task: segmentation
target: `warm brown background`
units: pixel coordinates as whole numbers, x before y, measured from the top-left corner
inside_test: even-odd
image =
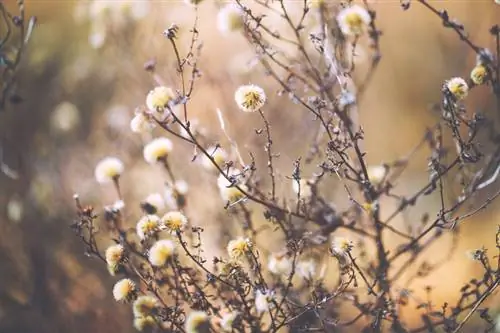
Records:
[[[139,23],[126,25],[126,31],[116,31],[101,50],[93,50],[88,44],[89,23],[78,21],[74,14],[75,1],[57,1],[31,0],[26,3],[29,13],[38,16],[39,22],[20,73],[20,91],[27,101],[0,115],[0,134],[5,141],[6,161],[21,172],[20,180],[11,180],[0,174],[0,314],[0,332],[132,332],[130,310],[113,302],[110,290],[114,281],[98,263],[83,256],[82,247],[68,227],[73,217],[72,194],[78,191],[85,203],[94,204],[98,210],[115,199],[112,191],[97,185],[93,178],[94,165],[102,157],[111,154],[124,159],[127,169],[122,181],[128,203],[159,189],[160,171],[146,166],[141,156],[142,138],[129,132],[128,125],[135,107],[144,103],[145,96],[155,83],[142,69],[143,62],[156,56],[161,75],[168,84],[177,86],[171,49],[160,33],[173,22],[188,30],[193,19],[192,10],[180,1],[151,1],[151,13]],[[361,105],[361,120],[366,132],[365,146],[370,163],[389,161],[406,152],[421,138],[422,130],[436,118],[427,107],[440,99],[440,84],[451,76],[467,76],[474,64],[474,56],[452,32],[442,29],[438,18],[415,3],[409,11],[403,13],[397,1],[372,1],[377,13],[379,27],[383,30],[382,45],[383,60]],[[232,98],[234,89],[241,83],[253,82],[264,86],[270,94],[269,112],[275,135],[275,143],[283,155],[278,163],[283,175],[290,174],[293,160],[304,152],[303,137],[311,134],[304,122],[309,118],[284,99],[272,95],[272,86],[257,67],[249,72],[242,71],[242,64],[249,56],[243,39],[237,36],[222,39],[215,28],[215,6],[210,0],[200,6],[200,31],[204,46],[201,65],[204,74],[191,105],[191,113],[216,137],[222,138],[216,122],[214,107],[222,107],[229,122],[230,129],[242,147],[259,150],[253,130],[260,122],[236,111]],[[450,262],[428,278],[411,286],[416,292],[427,283],[435,287],[436,304],[453,299],[460,287],[479,267],[465,256],[465,250],[484,246],[493,249],[494,235],[498,221],[498,208],[492,207],[464,224],[458,249]],[[198,167],[189,165],[191,150],[177,142],[175,168],[191,184],[190,215],[195,222],[206,227],[207,254],[218,253],[220,222],[225,220],[220,201],[209,176],[195,172]],[[494,23],[500,23],[500,7],[491,0],[450,1],[433,1],[464,23],[475,43],[488,47],[494,46],[487,30]],[[51,124],[54,109],[66,100],[78,107],[80,119],[74,130],[61,135]],[[473,91],[466,103],[471,111],[481,110],[491,115],[495,113],[487,88],[482,87]],[[425,181],[425,156],[420,154],[421,162],[414,164],[400,190],[406,194]],[[23,203],[23,218],[17,222],[9,220],[6,206],[14,199]],[[432,216],[436,213],[437,205],[429,198],[415,208],[415,212],[430,210]],[[448,243],[445,239],[428,254],[432,257],[443,255]],[[131,226],[138,213],[137,209],[131,216]],[[130,203],[131,210],[138,206]]]

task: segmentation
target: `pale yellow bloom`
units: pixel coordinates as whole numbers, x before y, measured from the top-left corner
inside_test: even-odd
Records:
[[[217,24],[218,30],[224,34],[228,34],[228,33],[241,30],[245,24],[244,15],[244,11],[236,4],[228,4],[219,10],[217,17]]]
[[[245,112],[254,112],[259,110],[263,107],[266,102],[266,95],[264,91],[261,87],[254,85],[244,85],[239,87],[236,91],[234,96],[236,103],[241,110]]]
[[[235,260],[239,259],[250,252],[252,249],[252,244],[251,240],[247,238],[240,237],[238,238],[230,241],[227,246],[227,251],[230,258]]]
[[[154,208],[155,212],[152,213],[154,213],[163,210],[165,207],[165,200],[163,197],[160,193],[153,193],[149,195],[144,199],[143,203],[148,205]]]
[[[160,267],[165,265],[168,260],[174,255],[175,251],[175,243],[170,240],[159,240],[150,248],[148,258],[150,263],[154,266]]]
[[[371,23],[371,17],[366,9],[358,5],[353,5],[346,8],[342,9],[339,13],[337,17],[337,21],[342,32],[346,35],[361,35],[364,31],[365,27]]]
[[[487,70],[485,66],[480,64],[481,65],[477,65],[471,72],[470,77],[474,84],[479,85],[483,84],[488,74]]]
[[[379,184],[383,181],[386,176],[387,172],[386,168],[382,165],[375,165],[371,166],[368,166],[367,169],[368,177],[371,183],[375,185]]]
[[[150,111],[163,111],[167,106],[170,101],[174,100],[176,96],[174,92],[171,88],[163,86],[158,86],[149,92],[146,99],[146,105]]]
[[[177,232],[182,232],[186,227],[188,223],[187,217],[180,212],[178,211],[172,211],[165,214],[162,218],[162,222],[165,227],[171,232],[175,234]]]
[[[149,132],[154,128],[154,124],[151,121],[146,115],[142,113],[137,113],[131,121],[130,124],[131,131],[135,133],[145,133]]]
[[[146,215],[141,218],[137,224],[136,228],[137,234],[141,240],[143,240],[154,235],[160,231],[161,227],[161,223],[160,218],[156,215]]]
[[[151,164],[157,163],[159,160],[167,158],[171,152],[173,148],[173,144],[169,139],[164,137],[160,137],[153,140],[146,145],[143,150],[143,154],[145,161]]]
[[[468,94],[469,87],[464,79],[459,77],[456,77],[449,80],[445,83],[446,87],[451,94],[458,100],[461,100],[465,98]]]
[[[331,249],[334,254],[336,254],[343,255],[349,253],[352,249],[353,245],[352,241],[346,238],[342,237],[337,237],[333,240]]]
[[[146,295],[140,295],[134,302],[132,307],[134,316],[137,317],[148,317],[146,316],[154,315],[158,308],[160,304],[157,298],[152,296]]]
[[[105,256],[107,264],[111,266],[115,266],[119,264],[124,258],[124,248],[123,246],[119,244],[115,244],[108,247],[105,252]]]
[[[113,181],[119,177],[123,173],[124,169],[124,165],[118,158],[112,157],[106,157],[100,161],[97,165],[95,169],[95,177],[98,182],[102,184],[108,183]]]
[[[226,163],[228,159],[228,155],[227,153],[223,148],[219,147],[212,146],[207,149],[207,151],[211,156],[215,162],[219,167],[223,167],[225,163]],[[203,155],[201,159],[201,162],[204,168],[208,170],[214,170],[216,169],[213,163],[207,156]]]
[[[135,283],[131,280],[127,278],[119,281],[114,285],[113,290],[113,295],[116,301],[121,302],[129,302],[136,298],[137,291]]]

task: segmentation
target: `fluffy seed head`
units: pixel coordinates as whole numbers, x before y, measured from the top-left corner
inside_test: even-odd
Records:
[[[95,177],[98,182],[102,184],[109,183],[113,181],[119,177],[123,173],[124,169],[124,165],[118,158],[112,157],[106,157],[99,162],[96,166],[95,171]]]
[[[109,266],[115,266],[120,264],[124,258],[124,248],[123,246],[119,244],[115,244],[110,246],[106,249],[105,254],[106,261]]]
[[[150,262],[153,266],[160,267],[165,265],[170,258],[174,255],[175,251],[175,243],[170,240],[160,240],[153,244],[153,245],[150,249],[148,258]]]
[[[171,88],[163,86],[158,86],[149,92],[146,99],[146,105],[149,110],[162,112],[168,104],[171,101],[175,99],[175,93]]]
[[[169,212],[162,217],[162,222],[165,227],[172,233],[181,232],[185,229],[188,223],[187,217],[180,212],[178,211],[171,211],[173,212]]]
[[[144,240],[154,235],[159,232],[161,227],[160,218],[156,215],[146,215],[141,218],[137,224],[136,228],[137,234],[141,240]]]
[[[368,166],[367,171],[369,180],[375,185],[377,185],[381,183],[384,179],[387,173],[387,171],[385,167],[381,165],[375,165],[371,166]]]
[[[456,77],[446,81],[445,86],[449,92],[453,95],[455,99],[460,100],[462,100],[467,96],[469,88],[466,82],[463,78],[457,77]]]
[[[151,121],[146,115],[142,113],[137,113],[131,121],[130,124],[130,128],[132,132],[137,133],[145,133],[149,132],[154,128],[154,124]]]
[[[271,299],[271,294],[269,291],[263,292],[259,289],[256,293],[255,302],[255,306],[258,313],[260,314],[269,310],[269,302]]]
[[[151,331],[155,328],[157,327],[157,323],[154,318],[155,317],[150,316],[147,316],[143,317],[135,317],[134,319],[133,326],[139,331]]]
[[[252,84],[250,85],[244,85],[239,87],[236,91],[234,96],[236,103],[241,110],[245,112],[254,112],[260,110],[264,105],[266,101],[266,95],[264,91],[261,87]]]
[[[236,4],[228,4],[219,10],[217,17],[217,26],[219,31],[224,34],[228,34],[228,33],[241,30],[245,24],[244,15],[244,11]]]
[[[312,189],[311,185],[307,179],[300,179],[298,183],[296,180],[292,180],[292,186],[293,192],[297,195],[298,195],[300,191],[300,197],[303,198],[307,198],[311,196],[312,194]]]
[[[149,213],[154,214],[159,211],[163,210],[165,207],[165,200],[161,194],[157,193],[152,193],[145,198],[142,203],[144,209]]]
[[[164,137],[160,137],[153,140],[146,145],[143,150],[143,154],[145,161],[151,164],[157,163],[159,160],[167,158],[171,152],[173,148],[173,144],[169,139]]]
[[[366,26],[371,23],[371,17],[366,9],[358,5],[353,5],[346,8],[342,9],[339,13],[337,17],[337,21],[341,30],[343,34],[348,35],[352,35],[357,36],[362,34]]]
[[[119,281],[114,285],[113,290],[113,295],[116,301],[121,302],[129,302],[136,298],[137,292],[136,286],[134,282],[127,278]]]
[[[225,163],[226,163],[228,159],[228,155],[227,153],[223,148],[219,147],[212,146],[207,149],[207,152],[211,155],[213,159],[219,167],[223,167]],[[204,155],[203,155],[201,160],[202,166],[208,170],[215,170],[215,167],[210,159]]]
[[[209,332],[210,328],[209,318],[208,314],[202,311],[193,311],[189,313],[186,319],[185,325],[185,329],[187,333],[202,333]]]
[[[297,273],[300,277],[306,280],[312,280],[313,278],[316,274],[316,263],[314,260],[310,259],[309,260],[305,260],[297,262],[297,268],[296,266]]]
[[[228,245],[227,246],[227,251],[230,258],[234,260],[237,260],[241,258],[252,250],[252,244],[251,240],[247,238],[239,237],[239,238],[229,241]]]
[[[486,78],[488,73],[486,67],[483,65],[478,65],[471,71],[470,76],[471,79],[474,84],[479,85],[483,84]]]
[[[291,274],[293,266],[293,260],[285,253],[273,253],[269,255],[268,264],[268,268],[271,273],[277,275],[284,276],[288,276]]]
[[[342,255],[349,253],[352,250],[353,246],[352,241],[346,238],[342,237],[336,237],[333,241],[331,245],[331,247],[332,253]]]
[[[132,307],[133,309],[133,313],[135,317],[145,317],[149,316],[154,315],[157,310],[159,306],[159,302],[158,299],[152,296],[146,295],[140,295],[134,302]]]

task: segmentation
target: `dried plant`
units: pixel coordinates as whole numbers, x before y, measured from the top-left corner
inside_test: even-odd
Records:
[[[428,260],[427,250],[447,234],[452,236],[451,253],[460,234],[460,224],[489,206],[500,194],[500,190],[491,191],[500,171],[500,149],[486,150],[489,145],[498,147],[498,132],[493,119],[465,107],[463,101],[477,86],[486,85],[500,106],[500,28],[494,25],[489,32],[495,47],[492,51],[475,44],[458,21],[426,0],[400,1],[404,11],[413,6],[423,6],[477,55],[477,63],[467,78],[449,78],[441,88],[441,100],[432,110],[438,115],[436,122],[408,154],[384,165],[368,165],[363,145],[364,133],[359,121],[359,103],[383,57],[379,45],[382,35],[377,26],[377,16],[366,0],[360,6],[350,2],[308,1],[295,2],[254,0],[250,3],[236,0],[221,5],[217,20],[221,33],[242,35],[254,51],[256,60],[280,88],[276,95],[255,84],[243,85],[234,92],[235,107],[242,111],[241,116],[260,119],[262,126],[254,131],[264,151],[244,153],[239,142],[230,136],[223,110],[217,110],[222,135],[226,136],[229,145],[214,144],[211,135],[200,131],[190,116],[190,101],[197,86],[203,83],[200,59],[202,48],[196,19],[186,53],[182,54],[178,36],[180,27],[174,24],[162,33],[175,55],[178,79],[177,89],[164,86],[153,61],[144,67],[159,84],[146,98],[145,107],[138,107],[130,128],[135,132],[150,132],[154,127],[165,133],[144,146],[144,158],[148,163],[164,167],[168,196],[152,195],[136,206],[143,213],[136,225],[131,227],[127,210],[134,205],[124,204],[119,180],[125,168],[119,159],[111,156],[101,161],[95,171],[98,182],[114,184],[118,201],[98,215],[91,206],[83,206],[75,194],[78,216],[71,226],[86,246],[86,253],[101,260],[118,280],[113,290],[114,297],[118,302],[132,303],[136,329],[163,332],[331,332],[342,331],[383,332],[460,332],[476,314],[486,332],[494,330],[495,320],[484,304],[497,291],[500,280],[500,228],[490,234],[497,239],[493,257],[487,255],[486,249],[473,250],[470,255],[483,269],[457,293],[457,299],[441,305],[433,304],[432,287],[426,289],[427,299],[419,299],[411,289],[413,282],[429,275],[447,260]],[[213,210],[226,210],[237,226],[223,256],[209,257],[202,241],[203,228],[190,220],[186,209],[193,186],[188,190],[180,180],[171,161],[177,140],[190,147],[194,169],[204,167],[211,169],[225,205],[213,204]],[[275,163],[284,152],[274,142],[273,124],[268,113],[270,101],[279,96],[288,96],[292,106],[304,113],[315,134],[306,154],[296,157],[289,174],[283,178]],[[428,183],[412,193],[400,194],[396,187],[410,164],[422,151],[427,155]],[[438,211],[429,210],[420,217],[406,215],[426,195],[439,200]],[[328,189],[332,180],[340,184],[350,202],[342,207],[331,203],[334,199]],[[369,45],[371,60],[361,71],[355,63],[356,49],[363,44]],[[268,253],[262,243],[263,232],[270,239],[283,241],[283,251]],[[277,15],[287,28],[289,33],[276,33],[263,13]],[[109,234],[114,244],[103,250],[97,237]],[[407,312],[418,313],[420,324],[408,323],[404,317]],[[303,177],[303,166],[316,167],[313,177]],[[161,217],[166,199],[171,210]],[[283,190],[282,182],[287,182],[291,191]],[[190,1],[198,16],[197,1]]]

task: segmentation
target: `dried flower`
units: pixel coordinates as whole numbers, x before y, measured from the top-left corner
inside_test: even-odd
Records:
[[[368,166],[367,169],[368,177],[370,181],[373,185],[379,185],[385,178],[387,174],[387,169],[382,165],[374,165],[372,166]]]
[[[293,259],[288,256],[286,252],[280,253],[274,253],[270,254],[268,261],[268,268],[271,273],[277,275],[288,276],[291,274],[293,266]]]
[[[175,93],[171,88],[163,86],[158,86],[149,92],[146,99],[146,105],[150,111],[155,111],[162,112],[167,107],[169,102],[175,99]]]
[[[114,274],[118,268],[119,265],[123,262],[124,258],[124,248],[123,246],[119,244],[115,244],[108,247],[105,252],[105,257],[108,267],[109,271],[113,276]]]
[[[331,247],[332,253],[339,255],[345,255],[351,251],[353,247],[352,241],[346,238],[342,237],[336,237],[332,243]]]
[[[269,310],[270,307],[269,302],[271,299],[271,292],[269,291],[262,292],[261,290],[257,290],[255,300],[255,306],[258,313],[260,314]]]
[[[142,205],[143,209],[149,214],[154,214],[164,209],[165,207],[165,200],[161,194],[157,193],[153,193],[149,195],[143,200]]]
[[[121,302],[129,302],[135,299],[137,294],[137,291],[135,283],[131,280],[127,278],[126,278],[119,281],[114,285],[113,290],[113,295],[116,301]]]
[[[207,149],[207,151],[211,156],[212,158],[219,167],[223,167],[227,160],[228,160],[228,156],[227,152],[223,149],[219,147],[212,146]],[[214,170],[216,169],[213,163],[207,156],[203,155],[201,160],[202,166],[208,170]]]
[[[307,260],[299,261],[296,268],[297,274],[301,277],[306,280],[312,280],[313,278],[316,274],[316,270],[317,266],[315,261],[311,259]]]
[[[154,127],[154,125],[148,117],[143,113],[139,113],[134,116],[130,123],[130,129],[135,133],[143,133],[150,132]]]
[[[153,140],[146,145],[143,150],[144,159],[149,163],[152,164],[156,163],[160,160],[165,159],[171,152],[173,148],[173,144],[169,139],[164,137],[160,137]]]
[[[239,237],[239,238],[229,241],[228,245],[227,246],[227,251],[230,258],[236,260],[240,259],[242,257],[247,254],[252,250],[252,245],[253,247],[251,240],[247,238]]]
[[[460,100],[464,99],[467,96],[469,88],[465,80],[459,77],[456,77],[446,81],[445,86],[448,91],[453,95],[455,99]]]
[[[478,65],[470,72],[470,77],[473,83],[477,85],[480,85],[484,83],[486,78],[488,74],[487,69],[484,65]]]
[[[217,24],[218,30],[224,34],[228,34],[228,33],[241,30],[245,24],[244,16],[244,12],[240,6],[236,4],[228,4],[219,10],[217,17]]]
[[[232,332],[234,322],[238,319],[239,315],[239,312],[235,311],[227,313],[223,313],[220,323],[221,330],[224,332]]]
[[[364,8],[358,5],[352,5],[352,6],[342,9],[339,13],[337,17],[337,21],[341,30],[343,34],[348,35],[353,35],[357,36],[362,34],[365,27],[371,23],[371,17],[368,11]]]
[[[152,296],[146,295],[141,295],[134,301],[133,306],[133,313],[135,317],[145,317],[155,315],[157,310],[159,306],[159,302],[157,298]]]
[[[124,165],[118,158],[112,157],[106,157],[100,161],[97,165],[95,169],[95,177],[98,182],[102,184],[108,183],[113,181],[119,178],[119,176],[123,173],[124,169]]]
[[[264,105],[266,101],[266,95],[263,89],[258,86],[254,85],[243,85],[238,88],[235,93],[234,97],[237,104],[240,109],[245,112],[254,112],[260,110]]]
[[[175,243],[170,240],[159,240],[150,248],[148,258],[150,263],[154,266],[159,267],[164,266],[169,259],[174,255],[175,251]]]
[[[135,317],[134,319],[133,326],[139,331],[147,331],[152,330],[157,327],[157,323],[153,316],[146,316],[144,317]]]
[[[202,333],[209,332],[210,328],[209,317],[207,313],[202,311],[193,311],[189,313],[186,319],[185,325],[186,333]]]
[[[169,212],[162,217],[162,222],[165,227],[172,233],[182,232],[186,227],[188,223],[187,217],[180,212],[178,211],[171,211],[173,212]]]
[[[145,240],[149,237],[153,236],[160,231],[161,227],[161,225],[160,218],[156,215],[146,215],[141,218],[137,224],[136,228],[137,234],[141,240]]]

